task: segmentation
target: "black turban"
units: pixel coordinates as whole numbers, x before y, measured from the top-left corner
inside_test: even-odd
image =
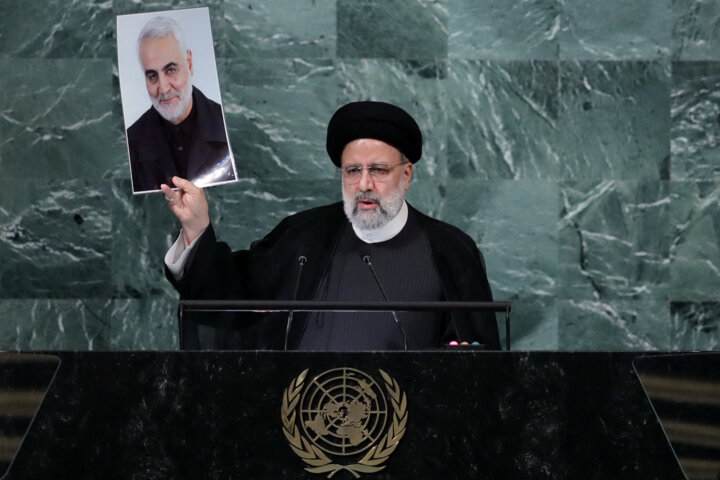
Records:
[[[346,104],[336,111],[328,125],[326,145],[327,151],[334,164],[340,168],[342,153],[347,144],[357,139],[368,138],[382,141],[396,148],[402,153],[413,163],[417,162],[422,154],[422,134],[416,122],[409,114],[399,107],[384,102],[363,101]]]

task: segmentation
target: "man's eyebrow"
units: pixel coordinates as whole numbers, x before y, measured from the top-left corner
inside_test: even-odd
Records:
[[[162,67],[162,71],[172,67],[176,67],[178,65],[176,62],[172,61]],[[157,70],[152,69],[148,69],[144,71],[146,76],[159,73],[157,71]]]

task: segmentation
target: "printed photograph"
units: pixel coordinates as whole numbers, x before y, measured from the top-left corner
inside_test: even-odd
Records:
[[[237,175],[226,127],[215,60],[209,11],[207,7],[117,16],[118,61],[119,77],[133,193],[159,192],[161,183],[173,187],[172,177],[177,176],[189,180],[201,188],[236,181]]]

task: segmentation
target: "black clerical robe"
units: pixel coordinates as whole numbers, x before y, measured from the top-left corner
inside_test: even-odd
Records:
[[[427,237],[416,216],[408,211],[407,220],[401,231],[391,238],[369,244],[360,239],[349,222],[345,223],[327,272],[324,276],[315,299],[322,301],[380,301],[387,300],[418,301],[441,301],[443,297],[442,285]],[[397,312],[312,312],[299,339],[298,349],[315,351],[388,350],[426,348],[455,338],[454,326],[447,315],[440,312],[401,311]]]
[[[180,282],[166,269],[166,275],[184,299],[292,299],[298,272],[298,256],[307,257],[297,292],[298,300],[313,300],[318,298],[318,290],[327,273],[344,228],[349,223],[343,212],[342,202],[307,210],[286,218],[265,237],[251,245],[250,249],[232,252],[226,243],[217,242],[212,225],[205,231],[192,252]],[[456,227],[424,215],[408,205],[410,215],[414,217],[426,234],[441,283],[444,299],[454,301],[493,301],[481,254],[470,237]],[[201,318],[186,321],[181,327],[181,341],[186,348],[241,349],[283,349],[287,313],[242,314],[213,319],[212,328],[198,331],[195,323],[204,323]],[[500,349],[496,320],[493,313],[453,313],[454,326],[462,340],[479,342],[492,349]],[[307,314],[297,312],[289,336],[289,348],[296,348],[304,330]],[[439,347],[448,338],[437,338],[430,344],[415,346],[419,348]]]

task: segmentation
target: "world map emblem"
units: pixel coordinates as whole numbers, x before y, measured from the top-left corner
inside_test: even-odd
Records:
[[[305,470],[312,473],[325,474],[330,478],[343,469],[358,478],[363,474],[374,473],[385,468],[387,460],[397,447],[405,432],[407,421],[407,399],[396,381],[382,370],[378,370],[380,382],[365,372],[352,368],[343,367],[324,371],[309,379],[307,369],[301,372],[284,391],[281,410],[284,433],[292,449],[306,465]]]

